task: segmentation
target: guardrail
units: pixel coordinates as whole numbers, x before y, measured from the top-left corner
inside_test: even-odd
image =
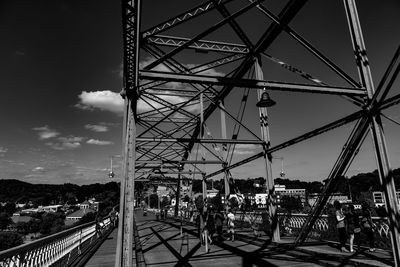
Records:
[[[318,240],[338,241],[338,235],[335,222],[335,218],[332,218],[327,215],[321,215],[315,223],[309,235],[310,238]],[[281,213],[278,214],[281,236],[296,236],[306,221],[309,215],[307,214],[285,214]],[[386,249],[391,249],[391,245],[390,232],[387,217],[371,217],[375,226],[374,229],[375,242],[377,248]],[[244,227],[250,227],[254,230],[255,229],[254,225],[261,225],[263,221],[261,212],[249,212],[247,213],[237,213],[235,216],[237,221],[242,221]],[[366,236],[362,232],[359,236],[361,245],[368,245]],[[356,245],[359,240],[355,240]]]
[[[327,215],[321,215],[315,223],[308,237],[315,240],[338,241],[338,235],[335,222],[335,218]],[[278,213],[279,225],[281,236],[291,236],[295,237],[297,235],[309,216],[308,214],[290,214]],[[255,236],[261,235],[265,228],[262,213],[258,211],[254,212],[235,212],[235,218],[237,223],[235,223],[236,227],[249,230],[254,231]],[[372,217],[373,222],[375,225],[374,232],[376,248],[391,250],[391,240],[389,227],[387,217]],[[182,212],[178,215],[187,220],[191,219],[194,223],[198,212],[195,211],[192,218],[189,218],[189,212]],[[366,246],[368,245],[367,237],[362,232],[358,237],[360,240],[360,244]],[[355,238],[355,245],[359,241]],[[173,213],[168,215],[173,215]]]
[[[102,219],[99,223],[93,222],[87,223],[29,243],[0,252],[0,267],[12,267],[16,266],[21,267],[30,266],[34,267],[51,266],[66,266],[75,265],[78,260],[98,242],[111,230],[113,226],[109,217]]]

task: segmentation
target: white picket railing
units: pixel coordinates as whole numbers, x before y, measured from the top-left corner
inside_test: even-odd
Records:
[[[29,243],[0,252],[0,267],[41,267],[53,265],[56,266],[67,266],[81,255],[83,251],[84,251],[91,246],[100,238],[102,234],[108,231],[112,225],[110,219],[108,217],[99,222],[97,226],[95,222],[84,224],[61,232]]]

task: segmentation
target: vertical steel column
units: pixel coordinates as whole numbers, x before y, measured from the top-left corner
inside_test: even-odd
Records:
[[[276,210],[276,197],[274,187],[274,180],[272,174],[272,168],[271,164],[272,156],[266,153],[270,146],[270,139],[268,121],[267,107],[260,107],[259,110],[261,133],[262,140],[266,143],[263,146],[264,152],[264,156],[266,172],[266,184],[268,192],[269,202],[268,211],[269,209],[269,215],[272,221],[272,225],[274,226],[272,240],[276,242],[280,240],[279,225]],[[264,80],[263,73],[261,67],[261,60],[258,56],[255,60],[255,76],[257,80]],[[257,93],[259,101],[264,90],[258,88]]]
[[[228,209],[228,199],[230,194],[229,179],[229,175],[227,170],[226,169],[226,161],[227,155],[226,157],[227,151],[227,144],[223,142],[222,147],[223,166],[224,170],[224,184],[226,209]],[[223,102],[220,99],[219,103],[220,107],[221,123],[221,138],[223,139],[227,139],[226,122],[225,110]]]
[[[125,173],[126,169],[125,166],[122,170],[120,184],[120,199],[119,216],[117,241],[116,254],[115,267],[121,267],[122,261],[122,253],[123,237],[124,233],[123,229],[125,217],[124,215],[125,205],[125,201],[126,177]],[[129,131],[127,130],[128,124],[129,115],[128,111],[130,111],[130,101],[125,97],[124,102],[125,111],[124,109],[123,131],[122,144],[126,144],[126,136]],[[125,159],[124,155],[126,154],[127,146],[124,146],[122,151],[123,161],[124,166],[125,164]]]
[[[134,219],[133,215],[134,209],[134,182],[135,158],[136,128],[135,121],[132,109],[132,100],[127,100],[128,103],[127,108],[127,118],[125,132],[126,130],[125,137],[124,148],[123,173],[121,181],[120,219],[118,233],[118,240],[115,266],[122,267],[133,266],[133,253],[134,231]]]
[[[137,90],[139,83],[138,73],[139,69],[140,14],[140,0],[122,0],[122,22],[123,30],[124,60],[123,78],[124,88],[123,94],[125,101],[124,135],[123,168],[123,182],[121,182],[120,221],[115,266],[118,267],[130,267],[134,265],[134,229],[135,225],[134,214],[134,202],[135,198],[134,189],[135,171],[136,149],[136,119],[137,101],[139,96]]]
[[[390,165],[383,128],[380,118],[380,114],[378,113],[373,115],[370,125],[374,146],[379,176],[381,185],[384,190],[386,201],[386,208],[388,213],[392,244],[392,248],[395,265],[399,267],[400,261],[400,235],[398,226],[400,215],[399,206],[397,202],[395,185]],[[368,97],[369,102],[374,98],[375,90],[370,69],[363,37],[355,1],[353,0],[344,0],[344,4],[348,21],[355,56],[359,74],[362,85],[367,89]],[[369,108],[374,108],[376,103],[369,103]]]

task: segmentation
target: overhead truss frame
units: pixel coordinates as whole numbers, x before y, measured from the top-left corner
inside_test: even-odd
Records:
[[[233,0],[210,0],[143,31],[140,22],[142,17],[140,0],[122,0],[122,18],[124,50],[124,87],[121,93],[125,100],[124,137],[124,173],[121,185],[121,219],[119,228],[116,266],[132,266],[134,246],[133,234],[134,228],[133,201],[135,192],[134,185],[135,178],[147,179],[153,175],[178,175],[178,190],[182,174],[201,174],[204,180],[223,173],[226,181],[230,170],[260,158],[265,157],[266,173],[270,195],[274,195],[270,166],[272,153],[350,123],[357,122],[328,178],[323,197],[318,201],[297,239],[295,245],[302,244],[306,239],[329,196],[333,191],[338,178],[346,172],[369,131],[371,134],[376,154],[379,177],[386,196],[396,266],[400,264],[399,209],[396,198],[381,117],[382,111],[400,102],[400,95],[387,96],[400,70],[398,60],[400,48],[396,53],[376,91],[370,71],[355,0],[343,0],[346,13],[360,81],[352,77],[289,25],[305,4],[307,0],[289,0],[277,16],[263,4],[264,0],[250,0],[234,13],[228,7]],[[358,111],[277,145],[270,144],[266,111],[260,109],[261,137],[248,128],[240,115],[236,117],[224,108],[224,100],[235,91],[245,88],[241,105],[245,106],[250,89],[258,89],[260,98],[262,90],[321,94],[342,96],[354,104]],[[311,75],[266,53],[268,49],[284,31],[347,83],[347,87],[330,85]],[[271,22],[254,44],[240,25],[238,17],[256,9]],[[213,25],[191,37],[164,34],[211,12],[218,12],[222,18]],[[302,84],[283,81],[271,81],[262,79],[261,58],[265,58],[304,79],[307,83]],[[262,151],[242,160],[231,163],[235,147],[240,144],[252,144],[260,147]],[[216,40],[207,40],[209,35],[226,26],[230,27],[232,31],[242,43],[237,44]],[[192,66],[180,62],[181,52],[194,51],[208,54],[208,61]],[[207,122],[217,110],[221,112],[222,138],[215,138],[207,131]],[[235,123],[235,131],[231,138],[226,138],[225,114]],[[221,169],[210,173],[199,167],[210,164],[221,164]],[[212,71],[220,67],[231,67],[229,72],[215,75]],[[152,60],[146,64],[138,64],[143,54],[151,55]],[[239,129],[244,129],[253,139],[239,139]],[[201,155],[193,161],[190,157],[196,152],[195,143]],[[261,73],[253,74],[258,63]],[[211,157],[206,159],[205,152]],[[280,236],[272,236],[276,240]]]

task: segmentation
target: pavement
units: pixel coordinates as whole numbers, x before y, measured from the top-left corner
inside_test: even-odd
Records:
[[[393,266],[391,252],[380,250],[370,253],[364,249],[355,253],[344,253],[338,250],[333,242],[313,242],[293,249],[287,245],[293,242],[293,238],[284,238],[278,243],[271,243],[266,236],[256,237],[249,231],[237,231],[235,241],[225,241],[219,244],[213,244],[206,247],[200,243],[197,227],[191,223],[181,222],[173,218],[158,222],[152,212],[145,216],[139,210],[136,214],[137,226],[146,266],[204,266],[208,267],[215,266],[383,266]]]
[[[365,248],[355,253],[344,253],[338,250],[334,242],[310,242],[295,248],[289,245],[294,241],[293,237],[283,237],[279,243],[269,242],[267,235],[255,237],[252,232],[238,229],[234,241],[226,241],[216,244],[202,245],[200,241],[197,226],[192,223],[184,222],[171,218],[164,220],[156,220],[154,214],[148,212],[144,217],[142,211],[136,211],[135,216],[141,250],[145,266],[167,267],[174,266],[222,267],[227,266],[289,266],[293,267],[308,266],[376,266],[385,267],[394,265],[390,252],[381,250],[371,253]],[[108,238],[91,259],[86,266],[114,266],[115,250],[117,243],[115,232]]]

